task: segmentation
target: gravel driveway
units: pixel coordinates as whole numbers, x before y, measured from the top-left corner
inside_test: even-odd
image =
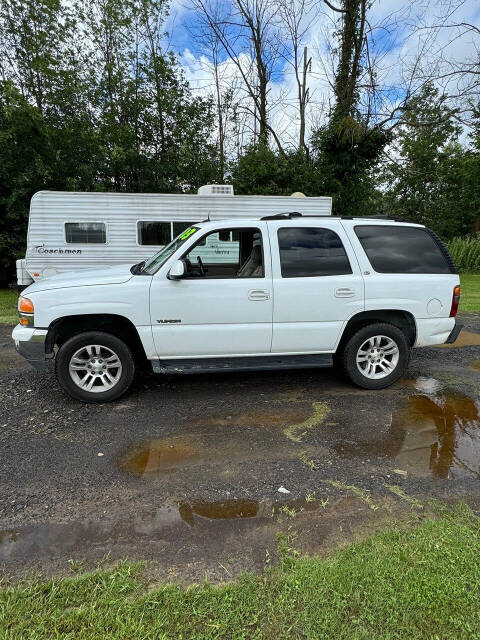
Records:
[[[0,326],[0,558],[5,574],[20,574],[30,567],[49,573],[65,573],[74,561],[88,568],[104,557],[146,559],[157,574],[180,580],[203,579],[224,580],[245,569],[260,569],[275,550],[278,531],[294,536],[302,551],[321,552],[397,519],[409,519],[422,512],[414,500],[433,496],[450,502],[463,497],[475,503],[478,497],[480,458],[480,313],[461,317],[467,328],[461,347],[415,350],[406,377],[388,390],[372,392],[355,389],[331,369],[172,377],[149,376],[138,381],[132,391],[117,403],[94,406],[80,404],[62,395],[52,373],[36,373],[13,351],[9,327]]]

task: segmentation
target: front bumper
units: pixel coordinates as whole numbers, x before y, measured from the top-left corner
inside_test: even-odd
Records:
[[[12,332],[12,337],[15,343],[15,347],[18,353],[24,357],[33,367],[39,370],[45,370],[48,365],[47,357],[45,351],[45,343],[48,331],[47,329],[38,329],[17,325]]]

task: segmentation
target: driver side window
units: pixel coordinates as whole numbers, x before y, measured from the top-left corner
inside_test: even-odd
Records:
[[[264,277],[263,243],[261,231],[256,228],[222,228],[206,235],[197,242],[183,258],[186,264],[187,278],[203,277],[208,278],[255,278]]]

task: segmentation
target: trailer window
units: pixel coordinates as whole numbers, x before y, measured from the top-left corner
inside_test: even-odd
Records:
[[[179,235],[184,231],[194,225],[194,222],[185,222],[181,221],[183,222],[173,222],[173,238],[175,238]]]
[[[199,231],[198,227],[191,227],[175,239],[167,246],[162,249],[146,261],[142,273],[145,274],[152,275],[193,235]]]
[[[138,242],[140,245],[155,246],[161,246],[168,245],[171,241],[171,222],[145,221],[140,221],[138,224]]]
[[[106,244],[106,224],[99,222],[83,222],[81,223],[65,223],[65,233],[66,243],[73,244]]]

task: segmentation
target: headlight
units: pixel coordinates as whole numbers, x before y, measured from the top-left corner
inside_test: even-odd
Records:
[[[18,304],[19,317],[20,315],[19,321],[22,326],[34,326],[34,304],[30,299],[20,296]]]
[[[22,296],[21,295],[19,299],[18,308],[19,312],[24,313],[34,313],[34,306],[33,302],[29,299]]]

